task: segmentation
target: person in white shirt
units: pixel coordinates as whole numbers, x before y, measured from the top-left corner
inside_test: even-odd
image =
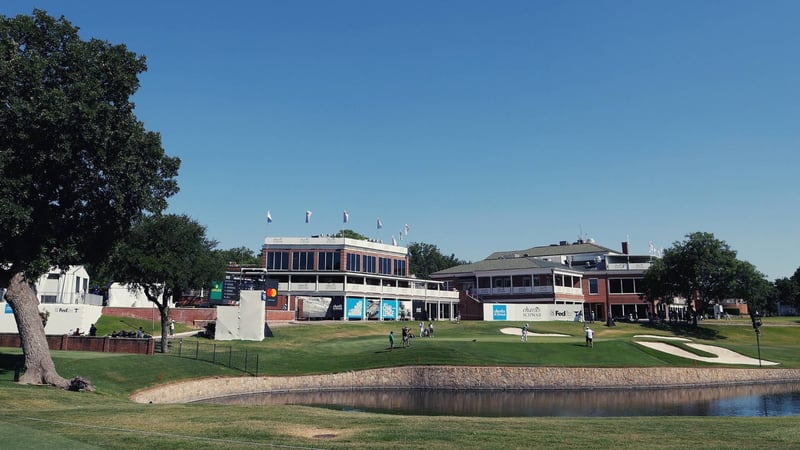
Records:
[[[587,326],[585,329],[585,333],[586,345],[591,348],[593,348],[593,330]]]

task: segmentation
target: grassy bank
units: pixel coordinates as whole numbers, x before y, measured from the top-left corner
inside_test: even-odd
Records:
[[[13,364],[19,349],[0,349],[0,398],[4,427],[0,427],[0,441],[27,448],[193,448],[203,444],[221,448],[255,448],[269,446],[293,446],[307,448],[593,448],[611,446],[618,448],[770,448],[800,446],[800,418],[731,418],[699,417],[615,418],[480,418],[404,416],[336,411],[296,406],[140,405],[129,402],[126,395],[144,387],[183,379],[241,375],[236,371],[202,361],[165,355],[113,355],[83,352],[53,352],[56,364],[62,376],[80,375],[91,379],[98,389],[96,393],[70,393],[48,388],[20,386],[13,383]],[[562,333],[571,337],[530,337],[527,345],[499,330],[516,323],[465,322],[460,324],[437,323],[435,338],[414,338],[411,348],[387,352],[389,330],[400,331],[399,323],[328,323],[271,328],[275,336],[262,342],[232,342],[233,347],[262,353],[265,363],[261,372],[270,375],[322,373],[411,364],[525,365],[594,366],[603,367],[695,365],[693,362],[643,348],[631,342],[635,334],[654,334],[689,337],[697,342],[722,346],[756,357],[755,333],[747,321],[705,322],[698,329],[624,324],[611,328],[596,323],[595,349],[584,348],[581,324],[568,323],[533,323],[533,333]],[[800,367],[800,354],[796,350],[800,329],[794,322],[766,322],[761,339],[762,358],[781,362],[781,367]],[[182,343],[189,348],[195,341],[190,337]]]

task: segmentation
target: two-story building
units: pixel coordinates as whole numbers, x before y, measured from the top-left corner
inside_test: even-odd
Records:
[[[254,280],[277,280],[278,292],[277,305],[267,307],[294,311],[296,319],[393,320],[435,320],[455,318],[458,314],[459,295],[457,291],[446,288],[442,281],[418,279],[409,273],[409,257],[407,248],[373,241],[327,236],[306,237],[266,237],[262,249],[262,270],[243,269],[242,275]]]
[[[606,321],[609,317],[646,318],[650,312],[648,304],[642,301],[638,284],[653,259],[651,255],[629,255],[627,242],[623,242],[621,252],[598,245],[591,239],[535,247],[519,250],[495,252],[484,260],[454,267],[434,273],[430,277],[460,291],[462,318],[469,319],[498,320],[498,307],[489,305],[512,305],[505,310],[519,312],[501,320],[567,320],[578,319]],[[564,310],[576,313],[580,317],[564,314]]]

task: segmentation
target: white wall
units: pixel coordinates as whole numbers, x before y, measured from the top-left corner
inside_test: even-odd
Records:
[[[260,297],[261,291],[241,291],[239,305],[233,306],[217,306],[217,313],[215,333],[215,340],[241,340],[260,341],[264,340],[265,305]]]
[[[72,304],[85,303],[85,297],[90,288],[90,282],[88,273],[83,266],[71,266],[63,272],[59,268],[54,268],[39,278],[35,284],[35,289],[37,296],[41,303],[46,296],[53,304],[53,298],[55,303],[68,304]]]
[[[82,334],[88,334],[90,326],[98,320],[102,313],[102,306],[79,304],[41,304],[38,309],[43,312],[46,311],[50,313],[48,319],[45,329],[45,333],[49,335],[56,335],[71,334],[78,328]],[[0,332],[7,333],[17,333],[18,331],[14,316],[8,303],[2,302],[0,305],[2,315],[0,315]]]
[[[485,303],[483,306],[485,321],[522,321],[526,322],[545,321],[575,321],[576,313],[583,311],[583,304],[521,304]]]
[[[152,308],[154,304],[148,300],[141,289],[138,289],[132,292],[126,284],[114,283],[110,287],[108,293],[108,306],[117,307],[131,307]],[[158,297],[159,302],[163,301],[163,296]],[[174,307],[171,300],[170,301],[170,307]]]

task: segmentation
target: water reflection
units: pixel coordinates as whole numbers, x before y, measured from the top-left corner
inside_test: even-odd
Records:
[[[496,417],[550,416],[555,417],[584,416],[598,417],[619,416],[775,416],[800,415],[800,383],[739,386],[637,390],[524,391],[501,391],[391,390],[294,392],[232,396],[203,401],[209,403],[241,405],[294,404],[321,406],[339,409],[396,413],[400,414]]]

